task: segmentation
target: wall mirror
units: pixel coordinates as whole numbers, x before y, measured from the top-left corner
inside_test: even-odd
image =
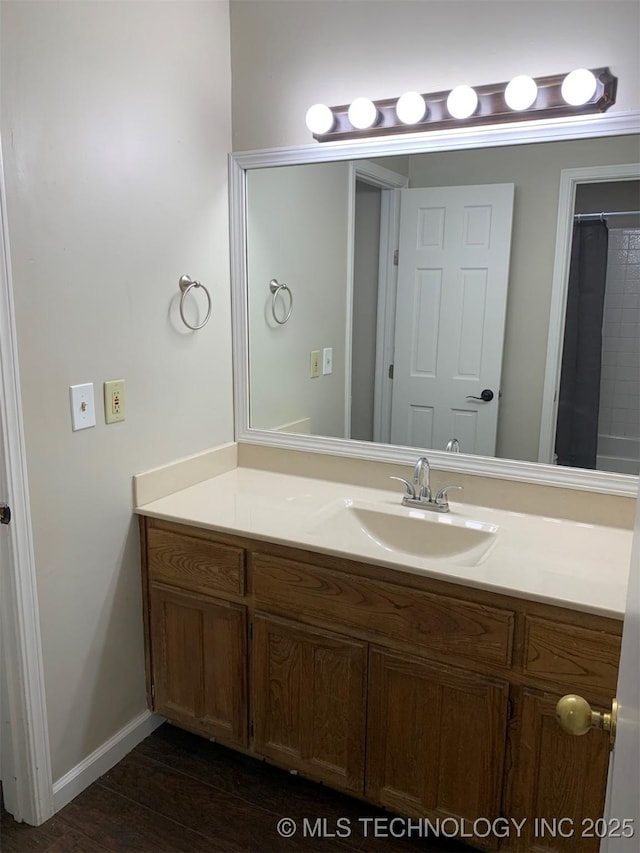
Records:
[[[596,118],[352,143],[339,143],[233,154],[230,158],[237,440],[407,463],[425,451],[438,468],[628,494],[637,493],[640,379],[632,370],[639,363],[640,275],[640,214],[607,218],[611,286],[599,320],[604,334],[625,334],[626,341],[608,342],[598,380],[600,436],[596,458],[582,463],[571,436],[569,464],[559,464],[555,451],[569,275],[576,212],[588,223],[600,219],[583,214],[640,210],[640,150],[638,113],[619,113]]]

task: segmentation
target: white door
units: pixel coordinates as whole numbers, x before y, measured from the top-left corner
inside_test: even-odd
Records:
[[[8,812],[13,815],[20,814],[16,781],[16,775],[12,758],[10,720],[5,668],[5,640],[0,629],[0,780],[2,784],[3,802]],[[3,573],[10,571],[12,557],[9,547],[9,531],[8,526],[2,525],[0,529],[0,563]],[[4,467],[4,438],[2,429],[0,429],[0,503],[6,503],[8,499],[8,487]],[[3,593],[7,595],[6,582],[3,577],[0,581],[0,601]]]
[[[22,422],[16,335],[11,288],[3,172],[0,156],[0,502],[10,503],[12,514],[11,525],[0,525],[0,772],[2,776],[4,804],[7,811],[18,819],[37,826],[53,815],[53,798],[39,621],[26,471],[26,460]]]
[[[601,845],[601,853],[636,853],[640,848],[640,676],[639,671],[640,649],[640,500],[638,500],[623,635],[617,694],[619,711],[616,741],[610,764],[609,785],[605,810],[606,832]]]
[[[485,185],[401,190],[401,206],[391,434],[391,443],[444,450],[450,438],[458,438],[462,452],[493,456],[495,449],[509,267],[514,184]]]

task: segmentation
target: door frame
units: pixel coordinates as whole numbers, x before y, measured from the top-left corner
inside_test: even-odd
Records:
[[[636,180],[640,179],[640,162],[605,166],[582,167],[562,170],[560,181],[555,256],[552,286],[548,340],[543,393],[538,462],[553,464],[557,421],[558,397],[560,380],[571,252],[573,222],[577,187],[581,184]]]
[[[0,598],[0,669],[4,675],[2,711],[2,751],[5,806],[16,820],[38,826],[54,814],[53,792],[35,565],[27,476],[26,453],[22,414],[18,357],[8,233],[8,226],[2,154],[0,145],[0,450],[2,457],[0,468],[0,492],[12,510],[11,524],[3,534],[7,536],[8,563],[2,575],[2,594]]]
[[[355,232],[355,188],[356,180],[381,189],[380,236],[378,267],[378,284],[373,419],[373,442],[389,443],[390,434],[392,385],[388,367],[393,363],[395,320],[395,307],[397,280],[397,268],[395,253],[398,247],[400,207],[400,190],[408,186],[408,177],[370,161],[363,160],[352,162],[352,182],[354,203],[353,220]],[[351,374],[351,345],[348,351],[349,377]],[[351,344],[351,321],[348,325],[349,344]],[[351,401],[349,395],[348,408],[350,413]],[[350,299],[351,304],[353,288],[351,284]]]

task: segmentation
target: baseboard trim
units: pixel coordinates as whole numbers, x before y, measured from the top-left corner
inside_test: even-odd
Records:
[[[53,795],[54,813],[61,809],[121,760],[127,754],[164,722],[164,718],[146,710],[134,719],[53,784]]]

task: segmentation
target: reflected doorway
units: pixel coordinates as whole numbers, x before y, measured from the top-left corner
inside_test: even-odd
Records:
[[[630,180],[579,184],[576,189],[571,253],[555,448],[557,463],[563,465],[638,475],[640,467],[640,181]]]

